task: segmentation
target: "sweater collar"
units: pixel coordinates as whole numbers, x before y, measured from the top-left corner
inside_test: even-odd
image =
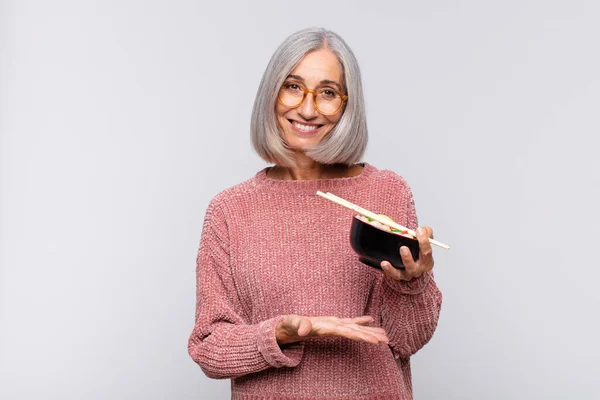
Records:
[[[257,173],[254,178],[256,184],[267,189],[287,192],[294,194],[315,194],[319,190],[324,192],[338,190],[343,190],[349,188],[358,188],[362,187],[371,175],[377,171],[375,167],[365,162],[361,163],[364,167],[360,174],[352,177],[332,178],[309,180],[285,180],[270,178],[266,174],[269,167],[266,167]]]

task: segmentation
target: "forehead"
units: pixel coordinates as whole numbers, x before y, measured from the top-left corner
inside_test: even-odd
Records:
[[[328,49],[321,49],[307,54],[290,74],[301,76],[308,83],[313,81],[317,82],[326,79],[341,82],[342,80],[340,63],[336,55]]]

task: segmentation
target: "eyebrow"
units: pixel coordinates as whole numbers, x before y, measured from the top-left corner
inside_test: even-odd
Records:
[[[326,80],[321,80],[320,83],[321,85],[325,85],[330,84],[328,85],[333,85],[337,86],[340,91],[344,90],[343,89],[341,85],[337,82],[332,80],[324,79]],[[304,80],[301,76],[295,75],[288,75],[287,79],[288,78],[295,79],[304,82]]]

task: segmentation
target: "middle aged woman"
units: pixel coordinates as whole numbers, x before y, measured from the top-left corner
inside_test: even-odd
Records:
[[[361,264],[349,244],[351,212],[317,196],[316,191],[328,191],[373,211],[383,213],[411,229],[418,227],[411,189],[403,178],[392,171],[379,169],[365,162],[359,163],[367,143],[367,128],[359,67],[351,50],[337,34],[321,29],[307,29],[291,35],[276,50],[262,78],[253,110],[251,132],[254,148],[263,159],[273,164],[242,183],[221,192],[212,199],[206,212],[197,260],[197,303],[195,324],[189,339],[189,353],[209,378],[232,378],[232,399],[412,399],[410,358],[431,339],[438,321],[442,296],[433,279],[433,259],[429,238],[433,237],[431,227],[417,229],[421,255],[416,263],[406,248],[399,248],[406,270],[397,270],[384,260],[381,270]]]

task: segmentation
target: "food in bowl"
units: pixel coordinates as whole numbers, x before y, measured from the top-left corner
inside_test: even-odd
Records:
[[[408,247],[415,262],[419,257],[419,242],[405,231],[396,230],[386,225],[367,217],[358,215],[352,218],[352,222],[350,234],[350,242],[353,249],[358,255],[361,262],[374,268],[381,269],[380,264],[385,260],[391,263],[394,268],[401,269],[405,269],[399,251],[402,246]],[[388,216],[383,218],[391,219]]]
[[[415,238],[409,234],[407,230],[401,230],[391,227],[369,217],[358,214],[360,215],[355,216],[362,221],[370,224],[377,228],[381,229],[385,231],[390,232],[410,238]],[[394,220],[387,216],[379,213],[379,216],[392,222],[396,222]]]

